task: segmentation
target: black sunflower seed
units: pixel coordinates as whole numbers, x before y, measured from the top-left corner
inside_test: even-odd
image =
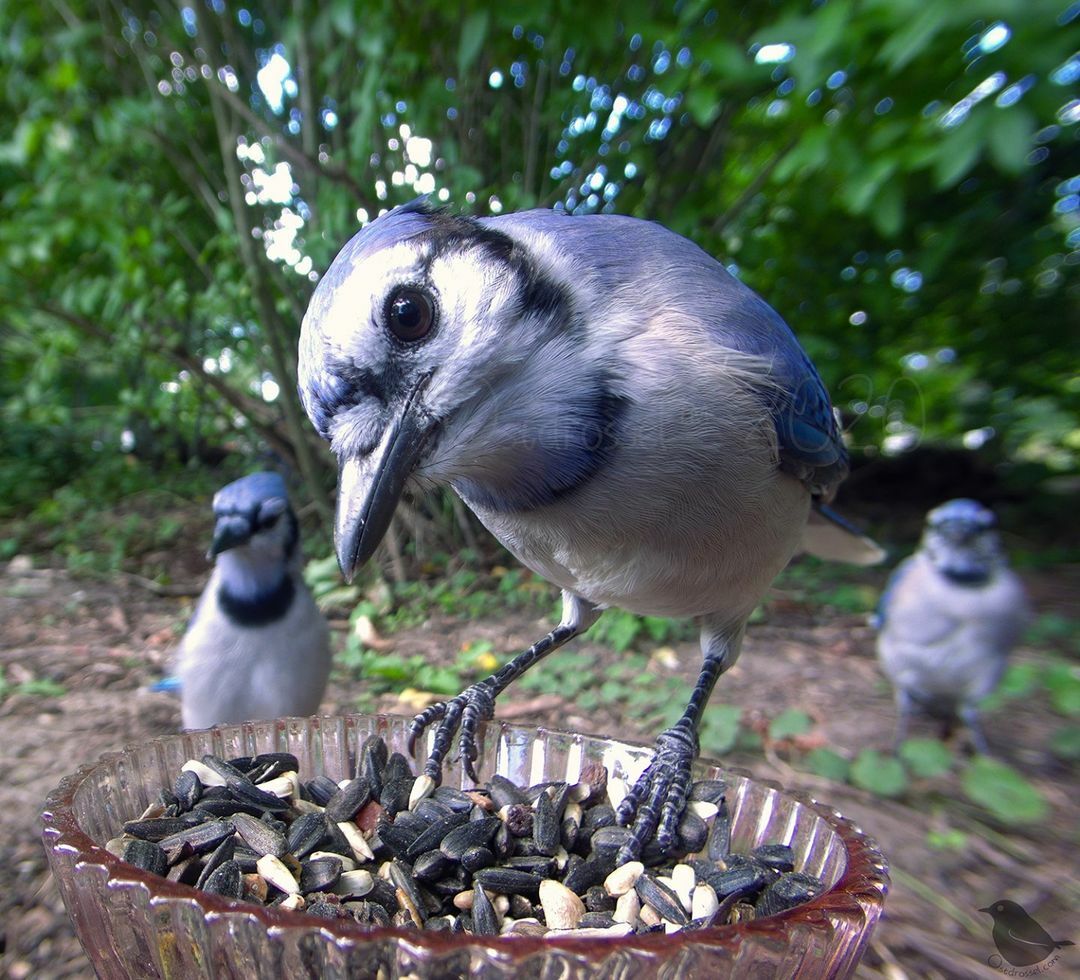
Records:
[[[719,805],[724,798],[726,790],[726,785],[723,780],[709,779],[703,779],[693,783],[689,796],[689,801],[705,801]]]
[[[616,815],[613,807],[606,803],[600,803],[585,810],[582,819],[582,828],[589,831],[595,831],[604,827],[614,826],[616,822]]]
[[[317,849],[326,834],[327,825],[325,817],[319,813],[306,813],[296,818],[289,827],[287,834],[287,843],[289,851],[299,858],[303,858],[312,851]]]
[[[731,821],[731,816],[725,801],[722,798],[718,804],[719,809],[713,820],[708,836],[706,853],[710,860],[715,861],[724,859],[730,851]]]
[[[302,894],[331,889],[341,876],[343,866],[341,860],[333,857],[323,857],[302,862],[299,883]]]
[[[600,856],[595,856],[576,865],[565,874],[563,881],[567,888],[579,895],[584,895],[589,887],[602,883],[605,879],[615,868],[615,854],[611,853]]]
[[[489,817],[482,820],[469,821],[449,831],[440,844],[440,849],[444,855],[454,860],[460,860],[463,853],[471,847],[486,846],[490,841],[501,823],[499,817]]]
[[[366,897],[367,901],[379,903],[391,914],[399,908],[396,886],[389,880],[376,875],[373,881],[372,891]]]
[[[584,902],[587,910],[597,912],[609,912],[615,910],[616,900],[606,890],[603,885],[593,885],[588,888],[584,896]]]
[[[185,847],[189,853],[200,854],[214,850],[221,842],[235,832],[234,824],[231,820],[210,820],[163,839],[158,843],[166,852],[175,851],[177,856],[169,858],[173,864],[181,857]]]
[[[230,860],[223,863],[210,874],[202,886],[203,890],[226,897],[237,899],[242,898],[244,893],[242,874],[236,861]]]
[[[179,817],[159,817],[127,821],[123,825],[124,832],[145,841],[159,841],[189,829],[191,824]]]
[[[493,906],[484,888],[478,887],[473,890],[473,902],[472,913],[474,934],[492,936],[497,935],[499,930],[497,917]]]
[[[394,752],[388,757],[383,773],[383,781],[384,783],[406,778],[412,779],[415,778],[408,760],[401,752]]]
[[[251,849],[260,855],[269,854],[282,859],[289,849],[286,837],[276,829],[246,814],[235,814],[232,820],[237,833]]]
[[[376,829],[379,840],[396,855],[403,857],[407,854],[410,848],[419,836],[417,832],[411,829],[405,824],[397,822],[380,821]]]
[[[701,875],[702,879],[712,886],[718,897],[722,900],[731,895],[746,896],[756,895],[776,878],[776,873],[762,865],[751,862],[734,865],[723,871],[713,870]]]
[[[228,836],[207,856],[196,884],[196,888],[202,888],[205,882],[214,871],[227,861],[233,860],[236,852],[236,841],[235,836]]]
[[[693,811],[687,810],[683,815],[678,827],[676,844],[676,848],[683,853],[696,853],[704,847],[708,838],[709,828],[705,821]]]
[[[504,861],[505,866],[535,874],[545,878],[552,877],[555,869],[555,862],[552,857],[541,854],[517,856],[509,858]]]
[[[363,742],[358,760],[357,771],[357,777],[365,779],[369,786],[372,796],[376,798],[380,796],[383,783],[383,774],[388,761],[388,751],[385,741],[379,736],[369,736]]]
[[[408,866],[399,860],[393,859],[389,869],[390,879],[396,889],[403,895],[422,920],[426,919],[428,914],[427,902]]]
[[[244,777],[243,779],[229,780],[227,786],[236,799],[246,804],[256,807],[265,812],[284,812],[290,810],[290,802],[260,789]]]
[[[360,779],[354,779],[349,781],[336,792],[325,804],[326,817],[336,823],[353,820],[357,814],[368,802],[371,798],[371,790],[366,780]]]
[[[581,916],[578,922],[578,928],[609,928],[615,924],[614,918],[610,912],[606,911],[588,911]]]
[[[412,811],[415,815],[431,824],[447,817],[456,812],[452,807],[445,803],[432,797],[428,797],[419,801],[414,807]],[[468,814],[469,810],[467,807],[464,812]]]
[[[755,848],[750,852],[749,856],[762,864],[779,872],[794,872],[795,856],[794,851],[788,844],[764,844]]]
[[[188,770],[182,770],[174,782],[173,791],[178,801],[182,811],[190,811],[199,800],[202,794],[203,788],[202,784],[196,773]]]
[[[260,807],[234,798],[224,799],[216,798],[208,799],[204,796],[195,806],[191,812],[201,815],[204,820],[209,817],[216,818],[230,817],[238,813],[245,813],[257,818],[264,812]]]
[[[635,889],[641,902],[652,906],[661,917],[680,925],[688,924],[689,919],[678,898],[674,891],[662,883],[650,872],[643,872],[635,884]]]
[[[629,828],[618,826],[606,826],[598,829],[593,833],[591,840],[591,852],[594,856],[614,859],[620,849],[631,838],[631,832]]]
[[[488,784],[488,789],[496,809],[500,809],[505,806],[513,804],[529,804],[525,793],[511,781],[502,775],[494,775]]]
[[[459,789],[445,785],[441,785],[435,789],[430,799],[436,802],[444,804],[455,811],[470,811],[474,804],[473,799],[464,792]]]
[[[127,862],[155,875],[164,877],[168,869],[168,864],[165,852],[158,844],[149,841],[136,838],[128,841],[123,850],[122,859]]]
[[[781,875],[763,891],[755,903],[754,907],[757,917],[774,915],[814,898],[825,889],[821,881],[811,876],[795,872],[791,872]]]
[[[533,822],[533,838],[540,853],[553,856],[560,845],[560,816],[555,805],[546,792],[542,792],[537,799]]]
[[[411,774],[393,779],[385,778],[379,798],[379,803],[387,815],[392,817],[402,811],[407,811],[410,797],[415,778]],[[387,770],[389,774],[389,765]]]
[[[406,850],[406,856],[412,858],[437,848],[450,831],[466,823],[470,817],[468,812],[451,812],[445,815],[431,823],[424,831],[420,833]]]
[[[227,786],[231,779],[247,780],[245,771],[239,768],[234,764],[213,755],[208,754],[201,757],[201,762],[225,781]],[[237,762],[244,761],[237,758]]]
[[[480,886],[502,894],[520,894],[533,899],[538,898],[540,885],[543,880],[540,876],[516,869],[495,867],[479,870],[474,876],[474,882]]]
[[[490,866],[495,862],[495,856],[489,848],[481,845],[468,848],[461,854],[460,861],[463,868],[469,872],[474,872]]]
[[[325,775],[321,775],[303,784],[304,790],[312,802],[324,807],[338,790],[337,783]]]
[[[433,882],[441,879],[451,872],[456,863],[436,848],[420,855],[415,860],[413,866],[413,872],[417,879],[424,882]]]

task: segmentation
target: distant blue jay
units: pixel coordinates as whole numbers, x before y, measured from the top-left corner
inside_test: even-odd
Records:
[[[787,326],[769,306],[696,245],[656,224],[615,215],[573,217],[544,209],[477,220],[430,209],[421,201],[395,209],[363,229],[341,250],[316,290],[304,320],[299,359],[300,393],[308,415],[340,461],[335,547],[346,578],[373,554],[408,480],[427,487],[448,483],[496,537],[525,565],[563,589],[563,620],[549,634],[490,677],[415,717],[412,739],[438,721],[424,771],[436,781],[456,730],[466,770],[472,777],[477,722],[492,717],[495,697],[534,663],[589,627],[608,605],[648,615],[697,617],[704,665],[683,717],[657,740],[655,759],[628,794],[618,817],[634,831],[624,861],[654,835],[669,848],[684,808],[702,712],[718,676],[736,661],[746,621],[776,574],[801,546],[866,562],[881,558],[877,546],[816,513],[808,524],[812,498],[829,500],[848,468],[832,408],[819,376]]]
[[[911,715],[920,712],[945,722],[947,734],[957,716],[968,725],[976,750],[985,754],[989,751],[978,717],[978,703],[995,689],[1003,673],[1009,652],[1018,641],[1030,617],[1026,594],[1017,576],[1009,570],[996,530],[994,513],[972,500],[954,499],[929,512],[920,548],[894,571],[881,600],[878,619],[878,655],[883,670],[894,686],[898,711],[897,746],[905,739]]]
[[[178,662],[184,728],[195,729],[247,720],[311,714],[317,710],[325,690],[331,660],[328,627],[303,580],[297,521],[288,503],[284,482],[277,473],[259,472],[226,485],[212,500],[216,523],[208,557],[215,559],[215,566],[181,644]]]

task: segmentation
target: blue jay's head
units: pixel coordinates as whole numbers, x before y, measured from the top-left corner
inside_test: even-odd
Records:
[[[994,514],[974,500],[960,498],[948,501],[928,513],[921,549],[942,574],[959,583],[978,584],[986,581],[1003,560]]]
[[[289,505],[284,481],[277,473],[259,472],[230,483],[217,492],[213,499],[213,510],[216,521],[208,558],[213,559],[226,552],[236,551],[256,560],[277,561],[287,560],[295,550],[298,535],[296,519]]]
[[[309,418],[339,459],[339,482],[335,539],[340,565],[347,578],[374,553],[410,477],[422,485],[452,484],[470,503],[525,507],[548,501],[580,479],[604,447],[596,435],[618,404],[595,361],[586,356],[581,332],[566,328],[573,319],[573,301],[567,286],[554,280],[525,248],[490,219],[478,220],[429,209],[416,201],[376,219],[346,244],[318,285],[304,320],[299,353],[299,394]]]

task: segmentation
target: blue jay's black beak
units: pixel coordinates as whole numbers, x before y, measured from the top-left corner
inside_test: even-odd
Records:
[[[361,457],[342,456],[339,461],[339,476],[335,533],[335,544],[340,568],[346,580],[351,582],[357,570],[372,556],[387,530],[399,499],[437,423],[421,406],[420,396],[430,377],[429,373],[423,377],[410,394],[399,416],[388,426],[377,448],[369,454]]]
[[[218,518],[216,523],[210,548],[207,554],[208,560],[212,560],[222,553],[245,543],[250,540],[252,533],[251,523],[247,518],[237,515],[225,515]]]

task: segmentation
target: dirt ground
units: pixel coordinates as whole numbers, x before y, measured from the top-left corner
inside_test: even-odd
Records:
[[[9,686],[47,679],[64,686],[60,696],[13,693],[0,701],[0,735],[6,776],[0,792],[0,975],[12,978],[71,978],[92,976],[51,877],[38,838],[37,815],[44,798],[65,773],[129,742],[175,731],[180,719],[174,698],[145,690],[165,669],[192,599],[160,596],[133,579],[86,581],[16,563],[0,574],[0,667]],[[1052,725],[1045,705],[1012,701],[987,720],[995,753],[1027,774],[1052,804],[1050,819],[1021,831],[992,826],[974,806],[964,803],[954,774],[917,787],[902,801],[890,801],[795,770],[775,752],[733,755],[728,761],[794,788],[805,789],[852,818],[877,839],[892,865],[893,884],[885,912],[858,975],[865,978],[1000,977],[987,963],[994,951],[988,916],[976,910],[1006,896],[1022,905],[1056,938],[1080,939],[1076,913],[1080,903],[1076,872],[1078,780],[1043,748]],[[893,705],[874,664],[872,635],[860,616],[824,621],[797,607],[751,629],[741,662],[722,680],[719,700],[744,706],[750,723],[766,721],[788,706],[799,706],[815,718],[814,740],[839,751],[889,747],[894,723]],[[394,638],[400,651],[450,659],[466,639],[493,637],[524,647],[540,634],[542,623],[528,615],[468,623],[438,618]],[[656,734],[612,714],[578,713],[572,703],[510,690],[499,703],[499,714],[523,721],[646,739]],[[1074,598],[1079,579],[1074,570],[1032,584],[1039,606],[1063,609]],[[334,713],[351,710],[363,681],[332,683],[322,711]],[[676,671],[690,680],[699,665],[696,644],[678,644]],[[966,832],[966,842],[957,849],[932,849],[927,835],[952,828]],[[1069,948],[1048,972],[1061,977],[1080,974],[1080,951]],[[387,696],[378,706],[385,710],[410,711]],[[611,656],[595,644],[583,644],[588,655]],[[1025,648],[1019,657],[1038,660],[1043,653]],[[190,592],[199,589],[198,573],[192,572]]]

